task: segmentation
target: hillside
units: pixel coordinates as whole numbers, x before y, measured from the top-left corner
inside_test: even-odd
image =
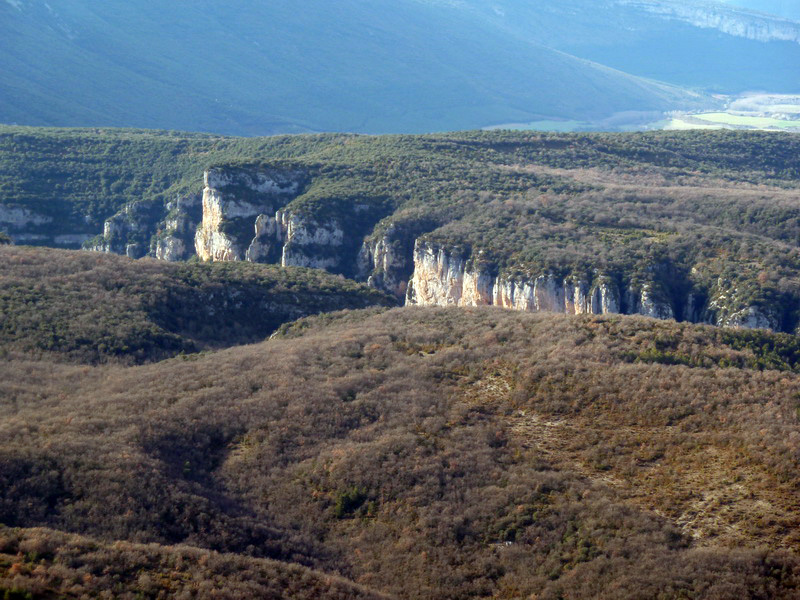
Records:
[[[411,133],[478,128],[509,123],[575,120],[596,128],[634,126],[658,120],[664,111],[720,108],[722,102],[708,93],[733,95],[752,90],[798,94],[796,66],[800,60],[800,25],[786,20],[787,8],[774,5],[778,15],[762,14],[718,2],[679,0],[541,0],[533,4],[524,0],[367,2],[363,0],[250,3],[242,2],[165,3],[148,0],[95,2],[68,0],[55,5],[38,0],[0,1],[0,122],[25,125],[146,127],[247,135],[331,131],[374,133]],[[753,6],[763,11],[774,8],[763,2]]]
[[[297,566],[273,561],[219,554],[188,547],[169,547],[124,543],[104,544],[95,540],[43,529],[12,529],[0,527],[0,592],[10,599],[106,598],[112,589],[115,598],[127,600],[145,597],[214,597],[222,600],[248,598],[271,600],[379,600],[387,597],[340,579]]]
[[[93,2],[69,0],[55,6],[39,0],[0,1],[0,65],[0,122],[29,125],[146,127],[248,135],[326,131],[351,131],[369,133],[441,131],[555,119],[600,123],[615,115],[628,125],[668,110],[712,109],[720,104],[706,92],[734,94],[755,89],[789,93],[798,91],[794,67],[800,57],[800,47],[789,34],[773,35],[778,29],[790,27],[778,19],[708,2],[713,11],[675,19],[689,3],[677,0],[629,1],[548,0],[534,5],[518,0],[501,0],[491,3],[404,0],[378,3],[353,0],[333,4],[319,0],[262,3],[228,2],[163,3],[150,0]],[[752,40],[737,33],[764,29],[772,33]]]
[[[800,23],[788,21],[777,14],[757,13],[718,2],[691,0],[622,0],[598,2],[594,0],[566,0],[530,3],[523,0],[498,0],[491,3],[469,0],[465,4],[508,34],[528,42],[538,43],[633,75],[714,93],[733,94],[760,89],[790,93],[799,91],[796,70],[800,55]],[[598,128],[604,129],[625,123],[624,119],[605,123]],[[750,2],[748,8],[769,9],[768,3]]]
[[[641,134],[547,134],[516,132],[472,132],[422,136],[378,136],[329,135],[240,139],[153,132],[63,130],[7,128],[0,137],[0,225],[19,243],[59,244],[80,241],[102,232],[87,245],[99,250],[173,260],[247,261],[320,268],[365,282],[411,304],[499,305],[517,309],[578,313],[621,313],[794,332],[798,325],[800,212],[797,204],[800,140],[796,135],[747,132],[660,132]]]
[[[726,0],[728,3],[745,8],[781,16],[785,18],[800,21],[800,8],[791,0]]]
[[[352,282],[307,269],[241,264],[172,264],[150,260],[136,261],[112,255],[58,250],[0,246],[0,358],[15,352],[35,353],[80,362],[147,362],[198,351],[262,341],[284,323],[318,312],[390,304],[391,300],[380,292]]]
[[[404,599],[536,598],[795,598],[800,592],[797,486],[799,365],[797,339],[787,335],[736,331],[632,317],[534,315],[495,309],[406,308],[349,312],[312,318],[282,329],[281,337],[259,344],[137,367],[56,364],[17,357],[2,363],[0,418],[0,522],[13,527],[44,527],[133,543],[185,544],[302,564]],[[115,556],[146,551],[124,543],[93,557],[80,549],[85,542],[68,539],[69,569],[95,574]],[[27,577],[42,556],[41,578],[52,578],[47,538],[61,534],[33,534],[46,542],[22,546],[22,566],[2,565]],[[148,546],[142,586],[157,580],[168,551]]]

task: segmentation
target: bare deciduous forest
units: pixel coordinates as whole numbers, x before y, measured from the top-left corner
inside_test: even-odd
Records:
[[[524,599],[528,600],[791,599],[800,597],[800,402],[798,146],[797,136],[733,132],[564,135],[520,132],[472,132],[423,136],[322,135],[252,139],[126,130],[40,130],[4,127],[0,132],[0,203],[10,220],[29,221],[0,235],[0,597],[12,600],[63,598],[394,598],[398,600]],[[121,241],[153,248],[172,202],[198,193],[203,169],[286,169],[309,176],[287,208],[316,226],[342,223],[342,262],[354,273],[359,252],[395,226],[399,237],[385,242],[398,257],[397,281],[407,282],[415,243],[438,245],[494,275],[617,277],[622,284],[649,282],[665,306],[709,297],[732,310],[770,309],[781,332],[724,328],[637,316],[513,312],[496,308],[397,308],[398,298],[335,274],[263,264],[138,261],[114,255],[12,245],[29,235],[40,241],[103,230],[103,221],[143,202],[165,213]],[[369,265],[356,276],[380,275],[386,263]],[[253,223],[242,222],[245,237],[253,236]]]
[[[722,329],[635,317],[571,317],[482,309],[373,308],[311,317],[285,326],[270,341],[136,366],[57,361],[5,345],[0,382],[0,523],[0,584],[11,597],[98,596],[112,589],[121,597],[209,597],[214,586],[253,594],[261,584],[275,588],[272,597],[371,597],[327,577],[327,596],[313,590],[323,572],[398,598],[796,598],[800,592],[797,491],[800,444],[800,352],[792,335]],[[209,554],[185,545],[229,554]]]

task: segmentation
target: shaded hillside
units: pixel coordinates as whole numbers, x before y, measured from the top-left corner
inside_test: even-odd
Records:
[[[792,19],[800,21],[800,8],[791,0],[724,0],[728,3],[750,9],[779,15],[785,18]]]
[[[117,256],[92,253],[6,246],[0,246],[0,351],[4,356],[9,350],[51,354],[82,362],[144,362],[201,350],[261,341],[285,322],[319,312],[391,303],[390,299],[378,291],[316,271],[243,264],[172,264],[149,260],[135,261]]]
[[[267,3],[227,2],[162,3],[149,0],[92,2],[71,0],[53,6],[40,0],[0,1],[0,32],[5,40],[0,50],[3,76],[0,80],[0,122],[30,125],[147,127],[249,135],[327,131],[349,131],[371,133],[444,131],[547,118],[600,119],[620,111],[659,111],[708,107],[715,100],[673,86],[636,77],[515,36],[456,3],[405,1],[393,2],[282,0]],[[614,10],[607,9],[596,25],[614,21]]]
[[[0,521],[13,526],[45,526],[115,540],[190,544],[307,564],[402,598],[644,598],[795,598],[800,591],[797,489],[799,364],[796,337],[758,332],[740,332],[629,317],[531,315],[493,309],[416,309],[340,313],[309,319],[283,329],[280,339],[197,357],[131,368],[58,365],[14,359],[3,363],[0,427]]]
[[[297,566],[265,560],[258,560],[204,551],[188,547],[171,547],[125,543],[105,544],[91,539],[43,529],[12,529],[0,527],[0,591],[8,600],[83,598],[107,598],[111,592],[117,599],[162,598],[216,598],[221,600],[251,598],[271,600],[379,600],[387,597],[340,579]]]
[[[788,21],[780,16],[799,9],[779,6],[781,0],[744,0],[728,3],[692,0],[565,0],[533,3],[522,0],[498,0],[490,4],[467,0],[467,4],[513,36],[543,44],[595,62],[639,76],[718,93],[733,94],[759,89],[778,90],[788,93],[800,91],[796,70],[800,55],[800,23]],[[734,8],[733,3],[766,11],[761,13]]]

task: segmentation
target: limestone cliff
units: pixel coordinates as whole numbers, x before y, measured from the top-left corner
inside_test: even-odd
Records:
[[[412,221],[410,222],[392,222],[381,228],[363,242],[357,259],[357,277],[371,286],[391,294],[400,299],[404,298],[408,287],[408,283],[414,270],[414,248],[416,239],[419,235],[435,228],[435,224],[425,221]]]
[[[659,278],[664,276],[656,269],[649,269],[652,279],[622,284],[623,277],[596,272],[590,276],[560,275],[553,273],[514,275],[495,274],[489,266],[477,258],[467,257],[457,250],[418,240],[414,249],[414,271],[407,289],[406,305],[469,306],[489,305],[530,312],[542,311],[571,314],[637,314],[659,319],[679,318],[694,322],[702,322],[729,327],[781,329],[780,318],[763,307],[749,303],[722,279],[709,294],[686,293],[682,298],[670,298]],[[707,304],[702,299],[705,295],[711,299]],[[675,306],[681,309],[678,315]]]
[[[87,248],[96,251],[125,255],[131,258],[141,258],[149,254],[151,239],[156,233],[163,211],[163,205],[156,202],[137,202],[126,205],[117,213],[105,221],[102,235],[87,243]]]
[[[338,271],[342,261],[341,247],[343,246],[346,234],[342,224],[336,219],[321,222],[313,218],[284,209],[276,211],[274,216],[263,214],[257,217],[254,224],[254,236],[245,254],[245,259],[252,262],[278,263],[283,266],[300,266],[334,271]]]
[[[800,43],[800,23],[782,18],[727,6],[717,5],[706,2],[688,2],[681,0],[618,0],[622,4],[631,5],[662,17],[684,21],[698,27],[716,29],[726,34],[762,42],[781,41]]]
[[[720,326],[743,328],[763,328],[777,330],[781,330],[781,318],[774,310],[758,302],[732,281],[720,276],[710,291],[710,298],[705,311],[705,320]]]
[[[38,213],[28,208],[4,205],[0,205],[0,231],[6,234],[17,244],[47,245],[56,247],[73,248],[80,247],[83,242],[90,238],[92,234],[82,233],[54,233],[54,219],[49,215]]]
[[[155,258],[168,261],[176,261],[187,260],[194,255],[194,239],[197,228],[202,220],[202,199],[200,195],[195,194],[184,197],[180,197],[166,206],[168,213],[163,222],[163,226],[156,237],[153,250]]]
[[[618,285],[609,277],[599,274],[591,281],[571,276],[563,277],[550,273],[522,276],[494,275],[488,267],[435,244],[417,241],[414,251],[414,272],[408,287],[406,303],[410,305],[473,306],[491,305],[523,311],[543,311],[572,314],[605,314],[621,312],[621,300]],[[639,305],[658,313],[667,313],[668,307],[657,305],[648,296],[643,303],[641,293],[638,297]]]
[[[202,200],[202,221],[196,233],[195,242],[196,253],[203,260],[229,261],[244,260],[251,245],[261,232],[256,230],[256,221],[263,215],[273,214],[299,194],[304,176],[301,172],[272,169],[257,169],[214,168],[205,172]]]

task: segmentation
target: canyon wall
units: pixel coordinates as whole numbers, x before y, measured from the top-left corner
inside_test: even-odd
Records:
[[[632,6],[663,17],[680,20],[697,27],[715,29],[730,35],[762,42],[781,41],[800,43],[800,23],[782,18],[727,6],[717,6],[703,2],[694,3],[675,0],[620,0],[620,3]]]
[[[256,220],[263,215],[275,214],[277,210],[299,195],[303,177],[302,173],[272,169],[254,170],[250,169],[216,168],[205,171],[202,198],[202,221],[196,232],[195,247],[197,255],[203,260],[231,261],[245,260],[248,248],[256,237]]]
[[[179,198],[163,207],[146,203],[132,203],[106,221],[103,235],[92,245],[93,249],[139,257],[149,255],[164,260],[185,260],[195,255],[205,261],[245,261],[317,268],[355,278],[388,293],[409,305],[432,306],[496,306],[514,310],[578,314],[636,314],[661,319],[675,319],[733,327],[782,329],[781,307],[764,308],[729,280],[676,273],[669,265],[653,265],[638,270],[637,274],[591,270],[580,273],[564,273],[551,270],[531,271],[521,267],[501,271],[480,252],[463,251],[446,241],[440,244],[426,240],[426,235],[441,224],[424,220],[381,219],[368,205],[334,199],[316,205],[316,211],[308,210],[308,203],[293,203],[306,191],[307,177],[303,172],[262,167],[211,169],[205,173],[203,194]],[[25,220],[27,215],[18,211],[4,217]]]
[[[6,232],[16,244],[46,245],[54,247],[74,248],[79,247],[87,240],[91,238],[91,234],[83,233],[53,233],[54,220],[51,216],[33,211],[28,208],[3,205],[0,205],[0,231]]]
[[[514,275],[495,274],[488,266],[464,257],[457,251],[435,244],[418,240],[414,249],[414,270],[407,289],[406,304],[424,306],[495,306],[530,312],[543,311],[570,314],[636,314],[659,319],[677,319],[728,327],[781,329],[780,316],[762,307],[748,304],[730,284],[720,279],[708,295],[709,302],[702,300],[702,295],[686,292],[678,298],[666,292],[664,282],[660,281],[654,268],[652,280],[627,281],[622,277],[596,272],[590,276],[560,275],[549,273]]]

